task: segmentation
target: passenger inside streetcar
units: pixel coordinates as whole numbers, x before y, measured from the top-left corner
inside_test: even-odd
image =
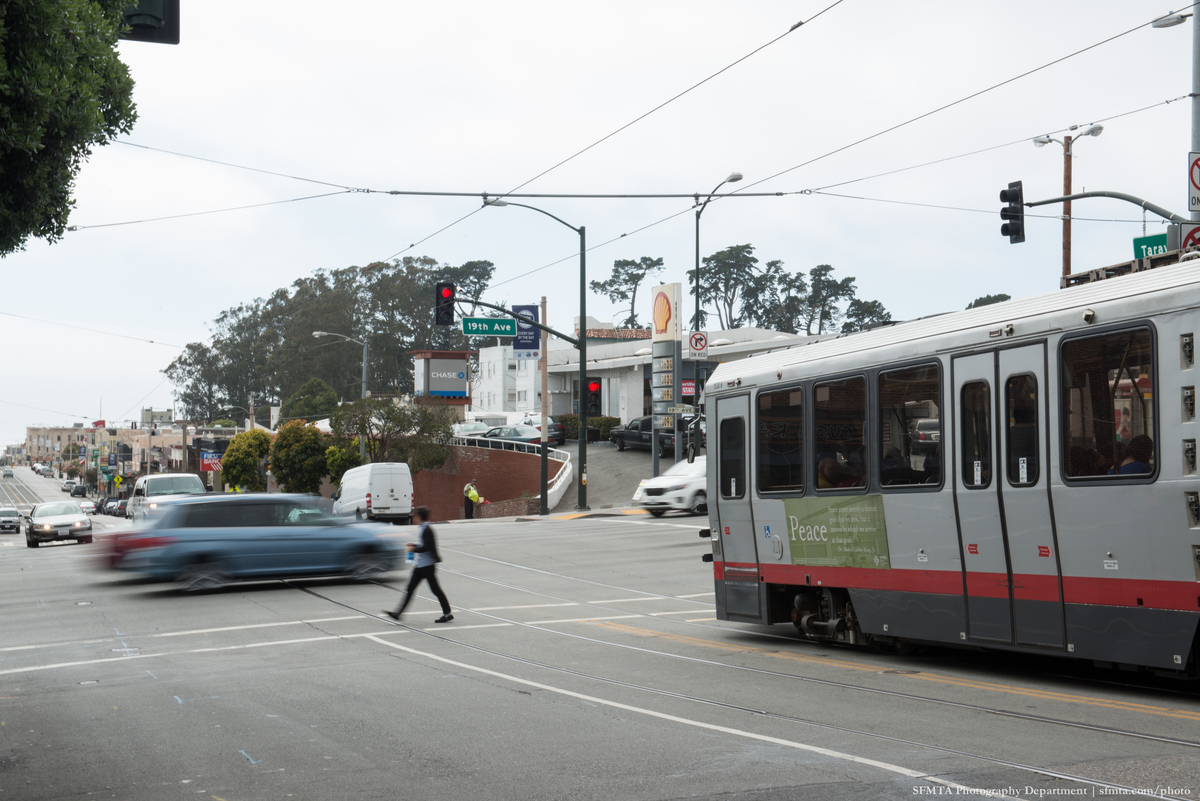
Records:
[[[1118,474],[1138,474],[1151,473],[1153,469],[1150,463],[1153,458],[1154,448],[1152,439],[1145,435],[1138,435],[1130,441],[1124,457],[1120,462],[1118,466],[1108,471],[1109,475]]]

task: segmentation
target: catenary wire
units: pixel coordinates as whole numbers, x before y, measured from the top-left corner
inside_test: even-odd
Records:
[[[87,332],[127,339],[150,344],[160,345],[183,350],[184,347],[161,341],[127,335],[85,327],[59,321],[49,320],[0,310],[0,315],[33,321],[49,325],[60,326]]]
[[[356,190],[344,190],[342,191],[287,199],[220,209],[177,214],[160,217],[101,224],[67,226],[66,230],[72,232],[88,229],[113,227],[144,223],[156,222],[237,211],[252,209],[317,199],[338,195],[351,194]]]
[[[857,146],[880,137],[995,90],[1116,40],[1145,27],[1152,23],[1148,22],[1139,24],[1127,30],[1037,67],[921,114],[818,156],[749,184],[741,189],[748,189]],[[1200,3],[1192,3],[1188,8],[1192,8]]]
[[[813,190],[812,194],[830,197],[909,206],[992,215],[997,213],[993,208],[989,210],[905,201],[828,192]],[[1073,221],[1086,222],[1126,223],[1141,225],[1143,221],[1138,219],[1095,218],[1079,217],[1073,215],[1069,218]],[[1028,218],[1037,218],[1055,220],[1061,220],[1064,215],[1039,214],[1032,214],[1027,212],[1024,216]]]

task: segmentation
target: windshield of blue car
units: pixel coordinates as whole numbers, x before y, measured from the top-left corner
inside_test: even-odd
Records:
[[[81,513],[80,507],[75,503],[47,503],[36,506],[32,512],[32,517],[45,517],[63,515],[77,515]]]
[[[206,489],[199,477],[191,474],[182,474],[177,476],[157,477],[147,482],[146,491],[147,497],[184,494],[206,494]]]
[[[704,476],[706,472],[706,462],[702,459],[696,459],[692,464],[684,460],[673,465],[661,474],[665,476],[681,476],[685,477],[698,476]]]

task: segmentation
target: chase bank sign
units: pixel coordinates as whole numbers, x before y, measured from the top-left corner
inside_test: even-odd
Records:
[[[427,352],[431,358],[418,358],[414,360],[416,394],[437,397],[466,397],[468,393],[468,364],[466,358],[446,358],[458,352]]]

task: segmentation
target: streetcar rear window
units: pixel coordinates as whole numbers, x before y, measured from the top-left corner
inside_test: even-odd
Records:
[[[742,498],[745,494],[745,436],[743,420],[739,418],[731,418],[720,421],[719,457],[720,494],[725,498]]]
[[[880,373],[878,381],[880,410],[880,452],[879,479],[884,486],[903,486],[941,483],[941,443],[942,433],[939,404],[941,395],[940,372],[936,364]]]
[[[1139,329],[1065,341],[1062,347],[1062,355],[1063,451],[1066,456],[1064,471],[1067,478],[1131,478],[1153,476],[1156,464],[1156,447],[1153,439],[1155,418],[1153,339],[1148,328]]]
[[[760,394],[758,398],[757,437],[757,479],[759,492],[801,492],[804,486],[804,473],[802,441],[803,417],[803,391],[800,387],[787,390]]]
[[[867,467],[865,442],[866,404],[866,380],[860,376],[837,381],[818,384],[814,386],[814,449],[817,468],[817,486],[819,490],[862,487],[866,485]]]
[[[990,388],[986,382],[976,381],[963,384],[961,392],[961,414],[962,482],[968,489],[982,489],[990,485],[991,475],[991,433]]]
[[[1016,486],[1032,486],[1037,484],[1039,479],[1039,441],[1037,381],[1031,374],[1010,377],[1005,383],[1005,419],[1007,427],[1005,444],[1008,482]]]

